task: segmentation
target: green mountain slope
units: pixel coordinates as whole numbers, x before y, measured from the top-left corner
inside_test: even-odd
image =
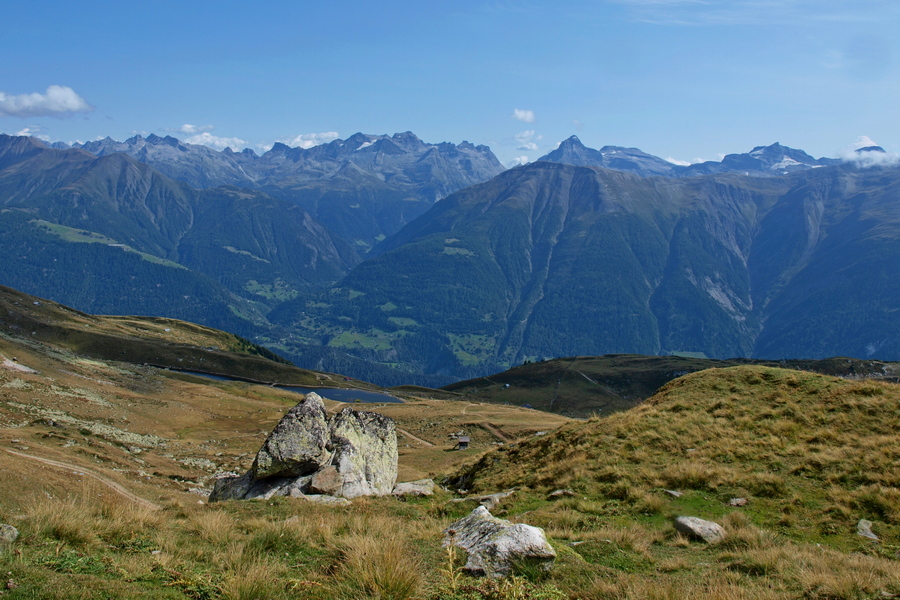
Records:
[[[97,158],[82,150],[53,150],[26,138],[0,137],[0,196],[5,226],[0,252],[3,256],[3,282],[43,296],[51,297],[87,311],[118,314],[152,314],[189,319],[247,334],[270,329],[263,315],[284,300],[336,281],[358,260],[353,250],[299,207],[255,191],[221,188],[199,191],[166,177],[123,153]]]
[[[648,354],[692,353],[717,358],[740,356],[822,358],[831,355],[900,359],[900,322],[895,311],[900,271],[900,215],[896,202],[899,171],[828,167],[775,178],[753,178],[730,174],[681,180],[650,178],[596,168],[539,163],[509,171],[488,182],[453,194],[376,249],[378,256],[357,266],[340,284],[315,302],[304,300],[282,306],[271,316],[279,322],[308,332],[308,336],[370,360],[411,366],[419,372],[463,377],[495,371],[526,361],[558,356],[628,352]]]

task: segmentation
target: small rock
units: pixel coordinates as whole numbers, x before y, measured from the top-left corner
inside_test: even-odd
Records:
[[[737,507],[741,507],[747,505],[749,501],[747,498],[739,497],[735,498],[729,499],[728,506]]]
[[[309,502],[321,504],[340,506],[348,506],[352,503],[346,498],[322,494],[316,494],[302,495],[292,496],[293,497],[297,497]]]
[[[550,499],[554,499],[564,497],[574,497],[575,495],[574,491],[570,489],[559,489],[550,493],[548,497]]]
[[[723,528],[717,523],[700,519],[696,517],[681,516],[676,518],[674,522],[675,529],[681,533],[700,539],[708,543],[713,543],[718,542],[724,539],[726,534]]]
[[[681,497],[684,493],[679,491],[674,490],[664,489],[663,491],[674,497]]]
[[[514,489],[503,492],[500,492],[483,496],[477,498],[477,501],[484,507],[489,510],[496,508],[504,498],[512,495],[515,491]]]
[[[17,539],[19,535],[18,530],[14,526],[6,524],[0,524],[0,544],[6,544],[6,545],[14,543]]]
[[[313,494],[338,495],[341,493],[343,486],[343,478],[335,466],[329,465],[313,474],[308,491]]]
[[[464,568],[472,574],[494,577],[510,576],[516,564],[530,564],[544,570],[550,570],[557,555],[547,541],[543,529],[524,524],[515,524],[492,516],[484,506],[479,506],[467,516],[453,523],[444,531],[445,535],[443,542],[444,547],[452,545],[468,551],[468,559]]]
[[[424,479],[416,481],[397,483],[392,492],[392,495],[400,497],[407,496],[413,496],[417,497],[433,495],[435,486],[434,480],[429,479]]]
[[[871,528],[873,524],[870,520],[863,519],[858,522],[857,529],[857,533],[858,535],[875,541],[879,541],[878,535],[874,534]]]

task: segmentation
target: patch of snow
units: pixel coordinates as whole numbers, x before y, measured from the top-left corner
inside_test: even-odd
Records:
[[[784,169],[791,166],[800,165],[804,164],[794,160],[786,157],[781,161],[770,168],[774,170]]]

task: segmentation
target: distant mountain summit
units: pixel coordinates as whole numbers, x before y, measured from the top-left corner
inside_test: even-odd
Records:
[[[605,146],[598,150],[586,147],[577,136],[573,135],[561,143],[558,148],[538,160],[578,166],[594,166],[635,173],[644,176],[658,175],[671,176],[674,165],[663,159],[646,153],[636,148],[628,148],[616,146]]]
[[[748,153],[727,155],[720,161],[708,161],[687,166],[677,165],[637,149],[614,146],[605,146],[598,150],[585,147],[576,135],[560,143],[558,148],[538,160],[578,166],[592,166],[633,173],[643,176],[687,177],[733,172],[745,175],[771,177],[819,167],[840,164],[840,159],[821,158],[817,160],[803,151],[787,147],[777,143],[767,146],[757,146]]]
[[[504,168],[489,147],[463,142],[458,145],[446,142],[435,144],[424,142],[410,131],[389,136],[357,133],[344,140],[339,139],[309,148],[292,147],[279,142],[260,156],[248,148],[238,153],[228,148],[220,152],[206,146],[186,143],[170,136],[135,136],[122,143],[108,138],[78,146],[98,157],[122,152],[166,175],[200,190],[227,185],[259,190],[298,204],[362,254],[447,195],[469,186],[486,181],[502,172]]]
[[[815,159],[804,151],[783,146],[779,143],[775,143],[769,146],[757,146],[748,153],[726,155],[721,162],[709,161],[688,166],[676,168],[677,176],[685,177],[730,172],[754,176],[769,176],[782,175],[814,168],[839,164],[842,160],[826,158]]]

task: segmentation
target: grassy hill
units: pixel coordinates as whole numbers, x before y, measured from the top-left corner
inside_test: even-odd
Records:
[[[723,360],[673,356],[648,356],[628,354],[614,354],[602,356],[578,356],[524,364],[494,375],[454,383],[441,389],[460,395],[462,399],[502,404],[513,404],[574,417],[602,416],[635,407],[671,380],[690,373],[707,369],[743,365],[756,365],[787,368],[844,377],[878,379],[900,382],[900,363],[838,357],[820,360],[793,360],[771,361],[755,359],[729,359]]]
[[[458,474],[451,482],[474,493],[513,488],[519,490],[505,510],[517,519],[546,527],[552,537],[578,555],[557,576],[560,582],[578,577],[593,590],[578,597],[731,598],[873,598],[900,592],[898,549],[900,538],[900,386],[884,382],[850,381],[817,374],[756,366],[704,370],[674,380],[637,408],[602,419],[568,425],[548,435],[496,451]],[[675,534],[669,519],[682,514],[723,522],[729,534],[723,543],[706,547]],[[855,534],[858,520],[869,519],[881,540],[879,544]],[[575,496],[549,503],[547,494],[559,488],[571,488]],[[750,501],[740,509],[728,505],[736,497]]]
[[[475,599],[785,598],[860,599],[900,595],[900,444],[900,386],[882,381],[852,381],[806,372],[748,365],[697,372],[676,379],[636,408],[583,422],[517,406],[429,399],[430,390],[404,387],[406,403],[364,405],[394,418],[398,427],[401,480],[447,476],[448,488],[427,499],[357,498],[350,507],[327,507],[292,499],[204,504],[215,472],[245,470],[270,429],[299,396],[277,388],[244,382],[210,380],[138,364],[93,358],[80,352],[78,330],[116,340],[138,339],[156,348],[190,348],[196,360],[215,356],[214,345],[237,361],[266,361],[234,336],[173,320],[94,317],[4,289],[0,314],[0,522],[16,525],[22,536],[0,555],[9,598],[335,599],[368,598]],[[473,508],[478,494],[515,489],[493,512],[508,519],[544,527],[560,558],[548,576],[524,572],[511,581],[487,582],[458,575],[459,558],[439,548],[443,528]],[[721,522],[729,533],[725,541],[710,546],[675,533],[669,517],[688,514]],[[470,450],[453,452],[450,434],[463,430],[473,438]],[[872,520],[879,543],[855,535],[861,518]],[[749,500],[743,507],[727,506],[737,496]],[[556,489],[571,490],[559,498],[549,496]],[[329,412],[344,406],[328,400]]]

